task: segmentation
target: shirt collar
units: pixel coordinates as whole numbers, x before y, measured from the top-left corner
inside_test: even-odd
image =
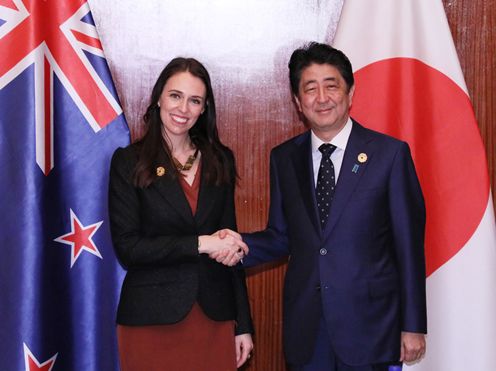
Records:
[[[341,130],[330,142],[331,144],[335,145],[338,149],[345,150],[351,133],[352,127],[352,122],[349,116],[345,126]],[[316,136],[312,130],[311,133],[311,140],[312,152],[319,152],[318,148],[324,143],[326,143]]]

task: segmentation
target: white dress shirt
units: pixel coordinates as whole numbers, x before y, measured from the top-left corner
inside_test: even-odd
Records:
[[[349,117],[345,125],[337,135],[329,143],[337,147],[331,155],[331,160],[333,163],[336,183],[337,183],[343,160],[345,151],[352,128],[352,122]],[[312,157],[313,163],[314,185],[318,184],[317,183],[318,172],[322,157],[322,154],[319,150],[320,145],[326,143],[316,136],[312,130],[311,135]]]

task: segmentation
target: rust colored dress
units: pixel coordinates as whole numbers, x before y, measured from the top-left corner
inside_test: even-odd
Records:
[[[234,328],[234,321],[214,321],[206,316],[199,305],[195,303],[190,312],[183,320],[175,324],[165,325],[135,326],[117,325],[117,334],[119,349],[120,366],[122,371],[236,371]],[[180,183],[193,213],[195,215],[200,185],[200,164],[191,187],[184,179],[180,178]]]

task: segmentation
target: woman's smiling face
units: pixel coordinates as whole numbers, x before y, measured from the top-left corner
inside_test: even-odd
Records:
[[[160,115],[165,133],[170,137],[188,135],[188,131],[194,126],[199,116],[203,113],[205,106],[206,88],[203,82],[200,78],[193,76],[190,72],[186,71],[177,73],[169,78],[166,83],[159,99]]]

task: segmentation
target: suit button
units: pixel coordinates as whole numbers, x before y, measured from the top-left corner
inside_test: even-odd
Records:
[[[327,254],[327,249],[323,248],[321,248],[320,251],[320,255],[324,256],[325,255]]]

